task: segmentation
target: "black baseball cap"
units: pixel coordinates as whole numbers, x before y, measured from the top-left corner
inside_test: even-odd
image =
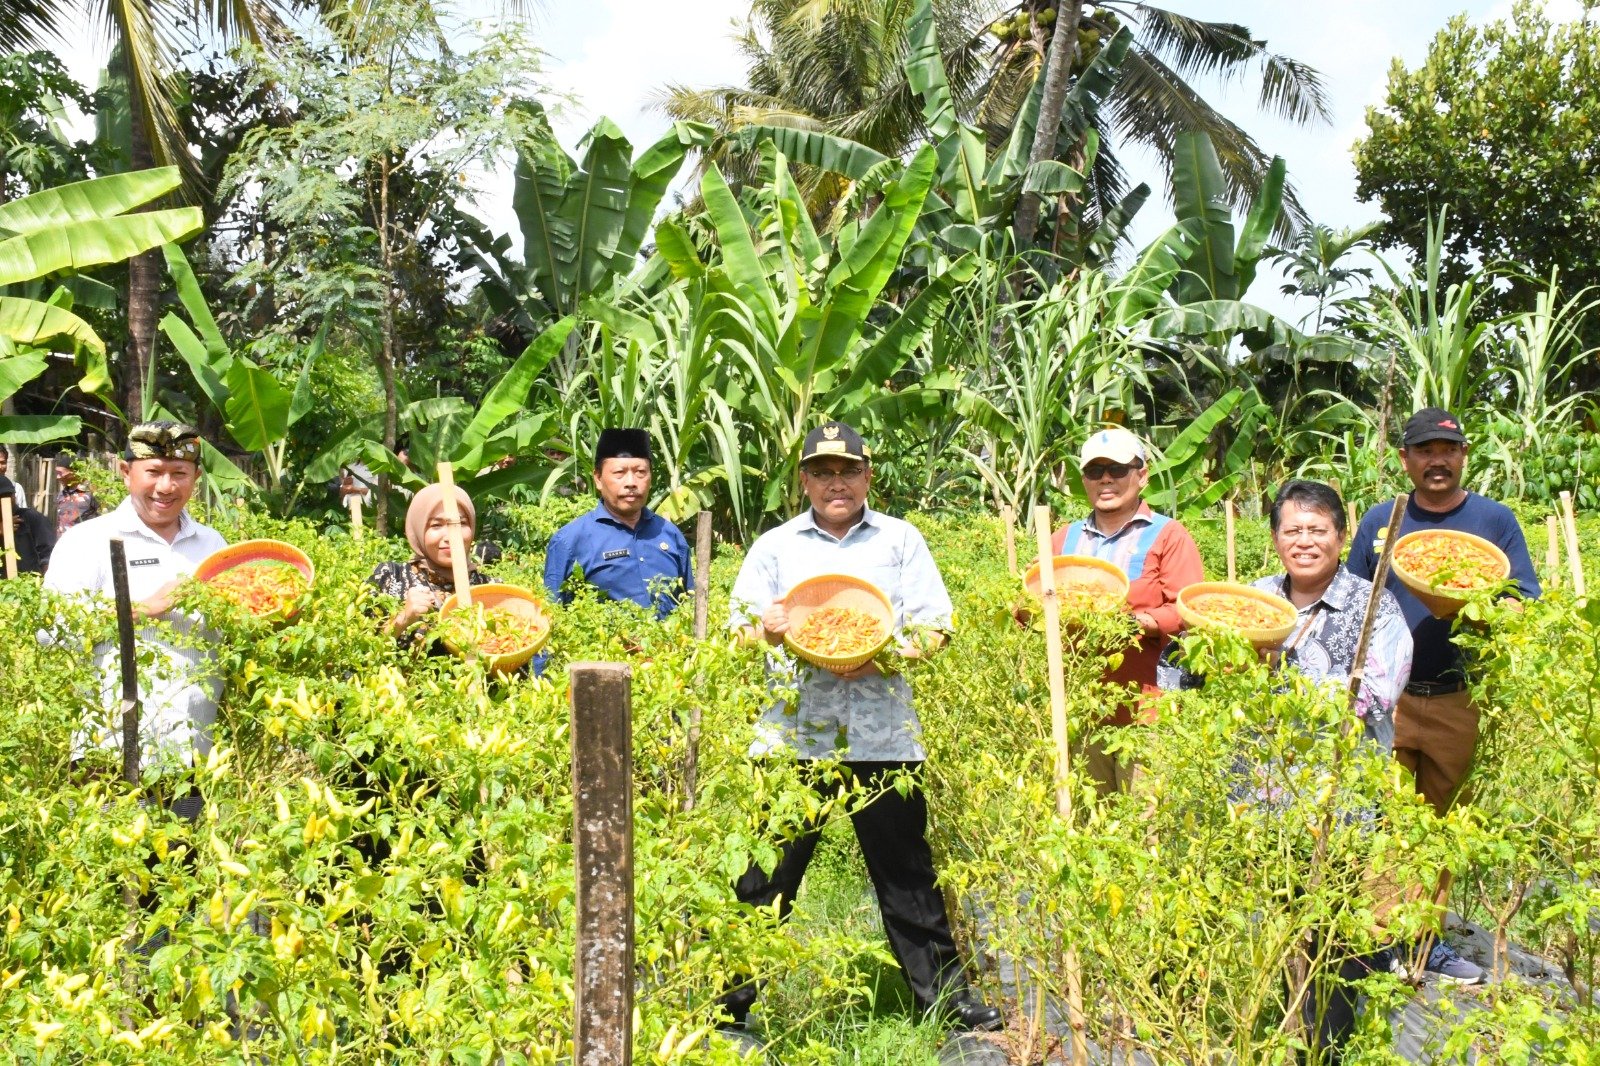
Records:
[[[871,452],[857,431],[848,424],[838,421],[829,421],[809,432],[804,440],[800,462],[803,463],[814,458],[830,456],[867,462],[871,460]]]
[[[1405,423],[1402,439],[1402,446],[1407,447],[1434,440],[1444,440],[1464,444],[1468,441],[1461,429],[1460,420],[1445,409],[1437,407],[1428,407],[1418,411]]]

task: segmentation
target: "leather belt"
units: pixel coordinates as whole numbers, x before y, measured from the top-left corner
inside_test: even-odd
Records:
[[[1424,697],[1432,697],[1452,694],[1465,690],[1467,684],[1460,680],[1449,682],[1419,682],[1409,683],[1404,687],[1407,694]]]

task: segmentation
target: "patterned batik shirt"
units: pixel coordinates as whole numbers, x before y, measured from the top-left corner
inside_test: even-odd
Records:
[[[737,630],[758,622],[767,608],[802,580],[826,574],[843,573],[870,581],[888,596],[896,619],[896,636],[912,625],[949,632],[953,606],[921,532],[907,522],[864,508],[862,519],[840,539],[817,527],[811,509],[757,539],[745,559],[732,589],[730,627]],[[796,700],[776,699],[759,721],[751,755],[761,755],[787,745],[802,759],[915,762],[926,758],[909,684],[905,677],[873,675],[851,680],[796,660],[781,648],[770,650],[767,663],[775,692],[795,691]]]
[[[84,521],[97,517],[99,513],[98,503],[90,490],[81,484],[72,488],[62,488],[56,496],[56,531],[58,537],[68,529]]]
[[[406,562],[386,562],[379,565],[369,578],[369,582],[384,596],[403,602],[410,589],[420,587],[435,593],[440,602],[454,592],[454,581],[449,579],[441,580],[434,578],[431,570],[414,559]],[[431,626],[424,620],[411,627],[396,638],[402,649],[424,644]],[[474,586],[489,583],[491,579],[474,566],[469,571],[469,583]],[[430,653],[444,650],[440,647],[430,649]]]

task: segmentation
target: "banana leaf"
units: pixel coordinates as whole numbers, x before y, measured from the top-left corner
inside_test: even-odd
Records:
[[[627,275],[633,268],[635,258],[654,218],[655,212],[672,181],[677,177],[689,152],[710,145],[715,132],[712,127],[703,123],[677,121],[668,133],[644,151],[631,166],[624,225],[609,258],[608,268],[617,275]]]
[[[35,347],[51,347],[50,342],[63,338],[100,356],[102,369],[105,352],[105,344],[89,324],[68,310],[44,302],[0,295],[0,334],[17,344]],[[86,387],[84,391],[99,391]]]
[[[201,209],[190,207],[151,212],[115,218],[75,221],[0,241],[0,285],[9,285],[65,271],[122,261],[162,244],[186,239],[205,228]]]
[[[558,209],[571,235],[570,244],[557,250],[557,259],[563,265],[565,296],[557,311],[564,314],[573,312],[582,295],[594,290],[603,280],[628,220],[631,167],[631,146],[618,126],[603,117],[585,136],[586,151],[581,169],[569,178]]]
[[[1180,304],[1209,300],[1236,300],[1239,295],[1238,279],[1234,271],[1235,234],[1230,211],[1227,185],[1214,145],[1206,134],[1192,131],[1179,134],[1174,147],[1172,174],[1175,213],[1180,222],[1194,220],[1200,223],[1201,241],[1172,288],[1173,297]]]
[[[575,319],[569,316],[552,325],[531,342],[509,369],[489,391],[453,448],[455,463],[464,469],[475,471],[485,465],[484,448],[494,431],[507,419],[523,409],[534,383],[549,361],[559,352],[576,323]]]
[[[751,124],[740,129],[732,141],[742,151],[752,151],[764,143],[771,143],[785,156],[802,164],[815,167],[856,180],[866,177],[873,167],[886,161],[888,157],[873,149],[843,137],[798,127],[767,124]]]
[[[42,353],[29,352],[0,360],[0,400],[5,400],[13,395],[30,381],[44,373],[48,366],[48,360]]]
[[[243,449],[253,452],[262,451],[287,435],[291,395],[270,372],[239,357],[231,363],[226,375],[228,395],[223,408],[228,432]]]
[[[931,0],[915,0],[907,31],[908,49],[904,66],[910,88],[919,98],[925,120],[934,141],[941,141],[957,132],[959,121],[939,48]]]
[[[0,237],[30,233],[70,223],[108,219],[125,213],[177,188],[183,180],[176,166],[109,175],[41,191],[0,205]]]
[[[48,444],[60,440],[68,440],[76,438],[83,428],[79,416],[51,415],[9,415],[0,417],[0,443],[24,446],[36,446]]]

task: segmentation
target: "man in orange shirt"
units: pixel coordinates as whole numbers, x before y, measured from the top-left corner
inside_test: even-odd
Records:
[[[1111,684],[1137,683],[1141,696],[1157,695],[1156,670],[1161,651],[1181,626],[1175,604],[1179,590],[1204,578],[1200,553],[1191,535],[1179,521],[1153,512],[1141,496],[1150,478],[1143,444],[1134,434],[1123,428],[1108,428],[1093,433],[1079,454],[1082,483],[1092,507],[1089,516],[1055,532],[1052,543],[1054,553],[1092,556],[1116,564],[1130,579],[1127,608],[1142,631],[1136,646],[1125,653],[1122,663],[1104,677]],[[1111,756],[1097,738],[1080,742],[1077,750],[1102,795],[1128,788],[1135,770],[1131,762]],[[1134,723],[1139,696],[1133,697],[1100,725],[1128,725]]]

